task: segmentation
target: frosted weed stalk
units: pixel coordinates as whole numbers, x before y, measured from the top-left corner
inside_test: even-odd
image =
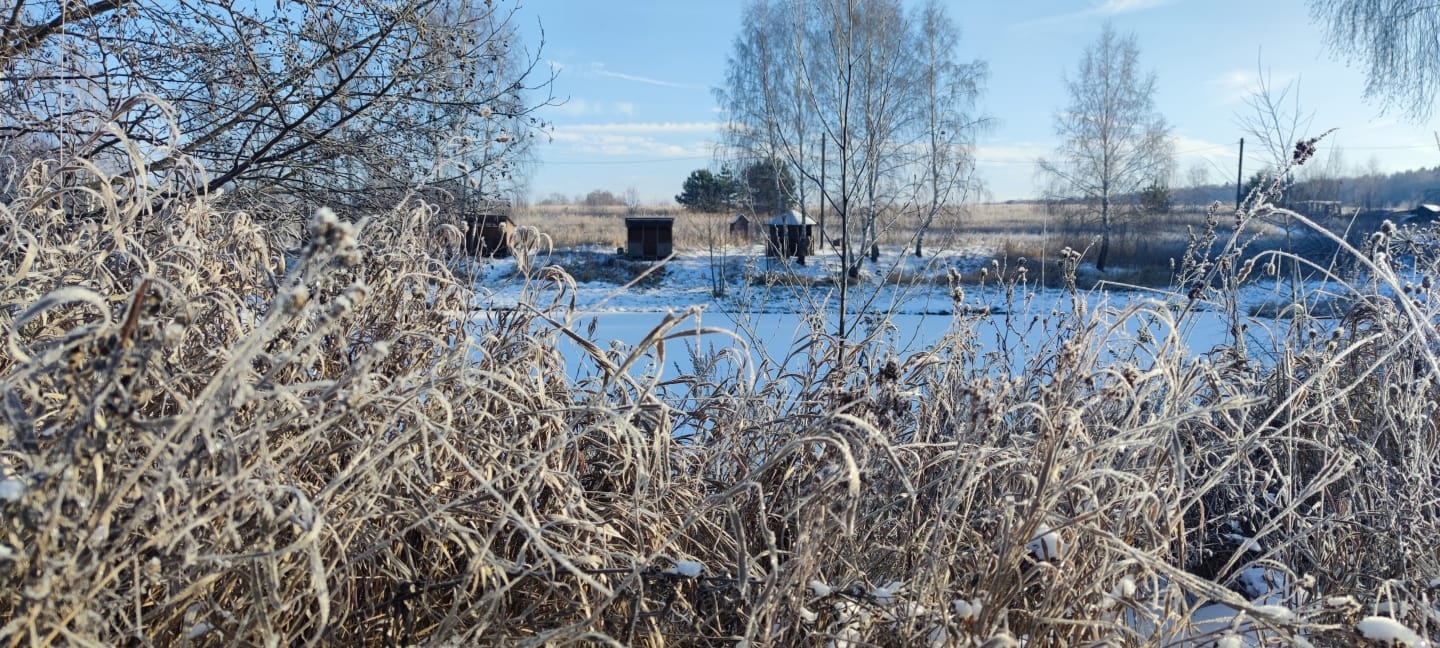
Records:
[[[421,205],[346,223],[320,212],[291,270],[261,225],[207,203],[97,185],[104,216],[89,228],[55,207],[55,195],[87,195],[41,166],[5,214],[0,270],[0,408],[5,422],[0,472],[0,640],[6,643],[329,643],[703,645],[973,645],[1010,636],[1038,645],[1169,645],[1186,634],[1264,634],[1277,642],[1352,645],[1383,616],[1425,637],[1436,635],[1436,444],[1433,287],[1390,275],[1398,233],[1359,251],[1373,281],[1345,277],[1359,307],[1335,331],[1285,337],[1268,365],[1231,345],[1195,358],[1180,338],[1197,309],[1229,299],[1244,265],[1205,259],[1209,294],[1114,308],[1073,290],[1064,304],[1033,299],[1021,271],[997,273],[1004,313],[958,309],[951,334],[931,349],[904,355],[874,342],[860,361],[835,363],[836,343],[817,334],[778,361],[748,368],[745,353],[708,355],[699,371],[666,381],[639,368],[697,332],[687,314],[667,318],[635,348],[609,349],[591,342],[571,304],[573,281],[562,268],[522,266],[527,308],[476,315],[446,256],[459,244],[441,217]],[[1220,628],[1188,628],[1193,610],[1214,600],[1243,611],[1245,618]],[[1003,358],[979,350],[976,323],[1002,317]],[[563,342],[582,346],[590,377],[574,381],[557,348]],[[546,239],[530,232],[512,242],[531,259]],[[1433,277],[1435,262],[1422,251],[1406,261]],[[1145,334],[1127,337],[1124,321],[1144,321]],[[1256,199],[1241,217],[1268,207]]]

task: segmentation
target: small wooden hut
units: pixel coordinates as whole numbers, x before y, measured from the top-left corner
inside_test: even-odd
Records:
[[[626,254],[629,258],[644,260],[656,260],[670,256],[673,252],[673,217],[630,217],[625,219],[627,234]]]
[[[507,213],[496,211],[483,211],[478,213],[468,214],[464,217],[465,229],[465,244],[467,255],[483,257],[503,257],[511,254],[508,245],[509,235],[515,226]]]
[[[787,210],[766,221],[767,238],[766,243],[766,256],[803,258],[814,254],[815,221],[795,210]]]
[[[1330,218],[1339,217],[1343,210],[1343,205],[1340,201],[1326,200],[1307,200],[1298,202],[1292,207],[1297,211],[1312,218]]]
[[[1402,224],[1427,225],[1440,221],[1440,205],[1430,204],[1419,204],[1411,209],[1405,212],[1401,222]]]
[[[742,213],[737,213],[733,219],[729,222],[729,232],[732,237],[743,240],[748,240],[752,238],[754,234],[754,225],[751,219]]]

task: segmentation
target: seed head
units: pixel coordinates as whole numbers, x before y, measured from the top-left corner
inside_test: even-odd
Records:
[[[327,207],[323,207],[316,211],[311,224],[311,233],[314,239],[318,241],[328,239],[339,224],[339,220],[335,213]]]
[[[1320,141],[1318,137],[1305,140],[1297,141],[1293,155],[1293,160],[1296,165],[1302,165],[1316,154],[1316,144]]]
[[[369,286],[365,282],[357,280],[346,289],[344,296],[349,298],[355,304],[359,304],[364,302],[370,290]]]
[[[308,302],[310,298],[310,291],[306,286],[300,285],[293,288],[285,293],[283,300],[283,312],[287,315],[293,315],[299,312]]]

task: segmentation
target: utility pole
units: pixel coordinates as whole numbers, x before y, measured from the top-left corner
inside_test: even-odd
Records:
[[[1236,200],[1235,208],[1238,210],[1243,199],[1243,174],[1244,138],[1242,137],[1239,142],[1239,158],[1237,162],[1237,177]]]

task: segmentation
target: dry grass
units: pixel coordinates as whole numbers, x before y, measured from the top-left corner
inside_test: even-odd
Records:
[[[1057,269],[1065,248],[1083,252],[1085,261],[1093,261],[1099,246],[1100,227],[1077,214],[1035,203],[990,203],[969,205],[942,213],[925,233],[924,246],[930,252],[945,250],[988,250],[998,260],[1012,262],[1023,258],[1038,268]],[[1169,214],[1120,219],[1112,240],[1110,265],[1114,267],[1107,275],[1082,276],[1082,284],[1089,286],[1098,280],[1149,286],[1173,287],[1180,263],[1192,242],[1192,235],[1206,227],[1208,207],[1179,206]],[[588,207],[573,205],[528,206],[517,218],[543,228],[560,248],[594,246],[607,250],[623,246],[625,239],[624,218],[630,212],[624,207]],[[678,251],[703,251],[714,245],[732,246],[759,241],[729,235],[728,224],[733,214],[690,213],[672,206],[642,207],[637,213],[675,216],[675,244]],[[1336,247],[1317,236],[1304,235],[1294,240],[1285,240],[1283,217],[1274,216],[1252,222],[1248,234],[1258,238],[1247,247],[1253,254],[1263,250],[1292,250],[1323,266],[1336,256]],[[917,228],[912,218],[882,216],[879,243],[886,248],[913,249]],[[1334,232],[1372,231],[1379,223],[1355,224],[1339,219],[1320,223]],[[831,240],[839,236],[838,224],[832,215],[825,228]],[[838,250],[820,245],[819,254],[838,254]],[[1058,285],[1059,277],[1046,274],[1046,284]],[[965,281],[976,282],[980,277],[967,275]],[[818,210],[811,210],[811,218],[819,218]]]
[[[540,205],[522,208],[515,213],[515,220],[521,225],[530,225],[541,229],[551,236],[558,248],[597,246],[612,250],[625,245],[626,237],[624,219],[632,213],[625,206],[601,207],[590,207],[579,205]],[[643,209],[638,213],[668,215],[673,214],[674,210]]]
[[[635,349],[603,349],[587,341],[566,301],[572,279],[557,267],[530,270],[528,309],[471,318],[468,287],[446,269],[459,232],[424,207],[392,211],[353,225],[318,214],[303,252],[288,271],[266,228],[196,197],[153,200],[182,185],[150,187],[119,179],[81,189],[61,161],[32,169],[0,216],[0,413],[0,643],[11,645],[412,645],[977,645],[1171,645],[1199,603],[1225,601],[1280,643],[1357,645],[1360,618],[1384,614],[1433,639],[1438,629],[1440,425],[1435,296],[1429,284],[1386,299],[1375,288],[1392,283],[1389,233],[1354,253],[1368,272],[1349,289],[1358,304],[1334,335],[1297,333],[1283,349],[1246,349],[1241,337],[1199,359],[1176,336],[1193,310],[1140,305],[1114,316],[1150,318],[1150,336],[1121,358],[1101,353],[1113,316],[1078,308],[1028,315],[1018,290],[1004,326],[1047,331],[1038,345],[981,352],[965,316],[938,346],[912,355],[821,333],[751,369],[733,351],[691,352],[695,372],[664,383],[630,369],[644,355],[660,356],[696,330],[685,316],[669,316]],[[1256,267],[1242,265],[1244,238],[1210,230],[1220,255],[1199,254],[1181,273],[1233,312],[1233,286]],[[1274,606],[1257,606],[1236,592],[1248,567],[1263,567],[1282,581]],[[573,382],[557,348],[563,337],[585,346],[596,376]],[[527,229],[522,257],[545,244]]]

